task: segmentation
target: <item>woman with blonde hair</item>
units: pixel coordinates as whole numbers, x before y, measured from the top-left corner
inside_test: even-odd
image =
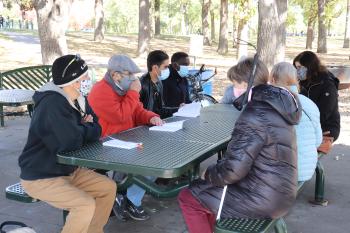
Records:
[[[296,125],[297,146],[298,152],[298,181],[305,181],[311,179],[316,167],[317,159],[317,147],[322,143],[322,131],[320,121],[320,113],[318,107],[314,104],[312,100],[303,95],[298,94],[298,88],[297,71],[292,64],[286,62],[282,62],[275,65],[271,71],[270,82],[274,85],[286,88],[297,95],[302,107],[302,116],[298,125]]]

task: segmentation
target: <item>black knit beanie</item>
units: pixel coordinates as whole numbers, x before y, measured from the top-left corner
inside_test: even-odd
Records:
[[[79,55],[64,55],[64,56],[57,58],[54,62],[52,66],[52,75],[54,84],[60,87],[66,86],[71,84],[78,80],[80,77],[86,73],[88,69],[87,65],[83,59],[81,59]]]

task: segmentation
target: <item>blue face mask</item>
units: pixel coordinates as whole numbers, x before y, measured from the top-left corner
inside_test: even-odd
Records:
[[[136,78],[131,76],[126,76],[122,78],[119,82],[119,84],[124,91],[125,91],[129,90],[131,83],[136,80]]]
[[[158,79],[161,80],[165,80],[169,77],[170,73],[170,72],[169,68],[165,68],[167,69],[161,70],[161,73],[159,77],[158,75]]]
[[[184,77],[188,76],[189,73],[188,66],[186,66],[180,65],[180,69],[177,71],[180,76],[184,78]]]
[[[307,78],[307,68],[303,66],[297,69],[297,76],[300,81],[306,80]]]
[[[292,85],[290,86],[289,87],[290,91],[295,92],[293,93],[298,93],[299,92],[298,89],[297,85]]]

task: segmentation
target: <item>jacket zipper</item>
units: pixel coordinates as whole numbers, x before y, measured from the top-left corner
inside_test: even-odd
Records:
[[[321,82],[316,84],[311,85],[308,89],[308,98],[310,98],[310,91],[312,87],[316,86],[321,84]]]

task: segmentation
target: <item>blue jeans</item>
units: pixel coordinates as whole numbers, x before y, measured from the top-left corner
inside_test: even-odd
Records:
[[[141,206],[142,200],[144,196],[146,191],[142,188],[134,184],[127,189],[127,198],[136,206]],[[147,176],[145,177],[153,182],[156,180],[156,177],[151,176]]]

